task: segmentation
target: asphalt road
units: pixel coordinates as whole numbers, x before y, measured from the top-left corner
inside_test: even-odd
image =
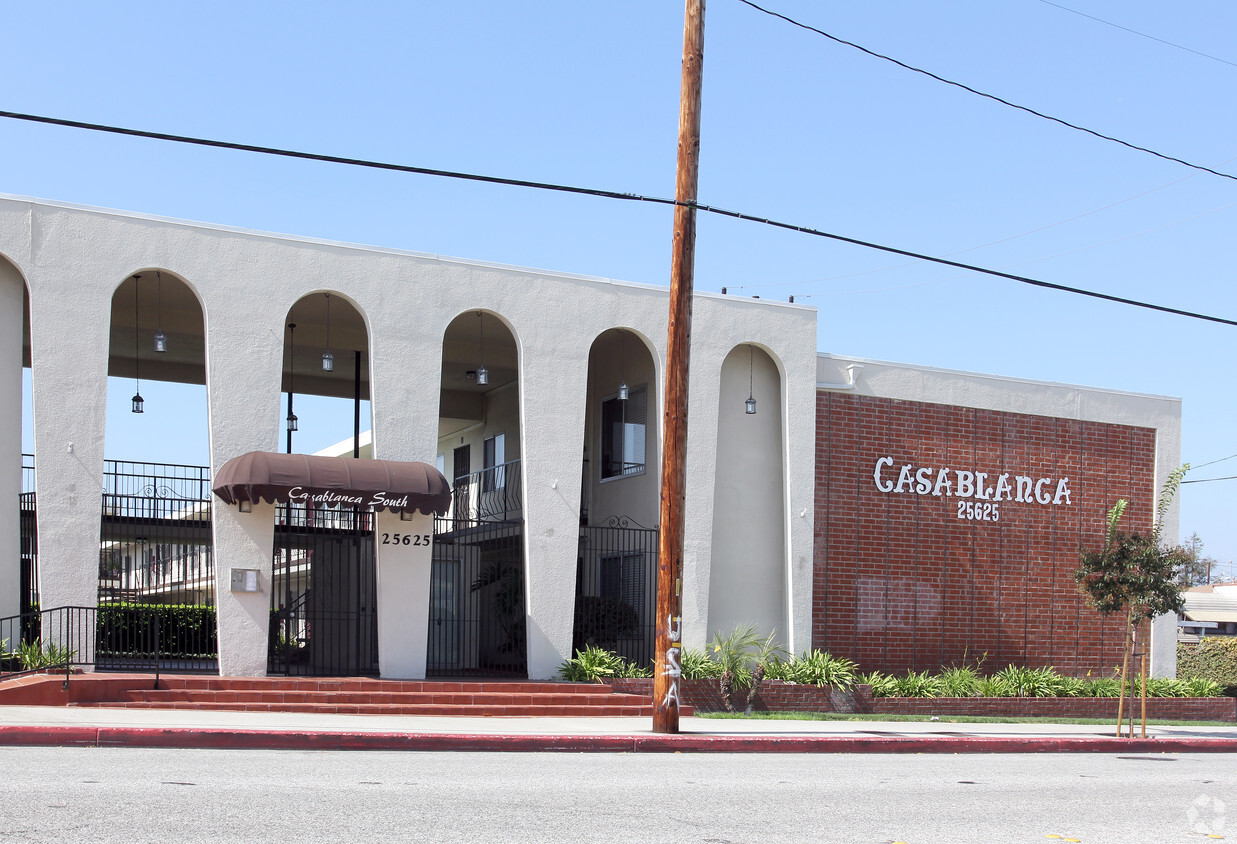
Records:
[[[950,844],[1065,841],[1131,843],[1208,841],[1207,833],[1237,840],[1237,756],[1221,754],[1126,756],[1082,754],[997,755],[537,754],[147,750],[76,748],[0,748],[0,842],[356,841],[497,842],[672,842],[712,844],[735,842],[890,842]]]

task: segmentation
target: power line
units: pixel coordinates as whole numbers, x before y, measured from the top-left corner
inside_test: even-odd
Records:
[[[909,64],[833,35],[820,29],[763,7],[750,0],[737,0],[753,9],[862,52],[868,55],[894,64],[905,69],[921,74],[940,82],[1060,125],[1116,144],[1194,169],[1237,182],[1237,176],[1200,165],[1087,128],[979,90],[962,83],[945,78],[927,70]]]
[[[306,152],[133,129],[0,110],[0,117],[107,133],[322,162],[520,187],[671,206],[688,205],[710,214],[815,236],[924,261],[989,275],[1029,285],[1236,327],[1237,321],[1050,282],[950,260],[794,224],[698,203],[680,203],[673,199],[606,190],[511,178],[483,175]]]
[[[1214,460],[1199,464],[1191,464],[1191,469],[1196,469],[1232,459],[1237,457],[1237,454],[1233,454],[1228,456]]]
[[[1039,0],[1041,2],[1054,7],[1135,35],[1206,58],[1232,66],[1237,68],[1237,63],[1154,36],[1059,4],[1048,0]]]
[[[1218,481],[1233,480],[1237,479],[1237,476],[1228,476],[1224,477],[1210,478],[1205,479],[1185,480],[1181,482],[1182,484],[1193,483],[1202,483]]]

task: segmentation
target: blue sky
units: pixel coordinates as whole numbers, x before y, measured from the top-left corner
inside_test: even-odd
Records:
[[[680,2],[400,3],[77,3],[49,1],[6,8],[6,48],[0,55],[0,109],[360,158],[665,196],[673,195],[683,7]],[[1237,317],[1233,277],[1237,183],[1097,140],[899,68],[762,14],[735,0],[711,0],[707,12],[700,193],[705,203],[1061,283],[1231,318]],[[1237,453],[1231,360],[1237,329],[1032,288],[794,233],[702,215],[697,238],[696,287],[802,301],[819,307],[821,351],[1183,398],[1183,459],[1199,464]],[[0,192],[655,284],[668,283],[670,215],[667,208],[257,156],[0,120]],[[1188,52],[1035,0],[831,3],[768,0],[769,7],[865,47],[1069,121],[1206,166],[1237,173],[1235,5],[1211,0],[1165,3],[1070,0],[1061,5],[1197,51]],[[109,414],[107,452],[112,457],[205,460],[205,422],[156,443],[157,405],[179,408],[170,418],[204,417],[204,398],[171,387],[165,402],[145,388],[147,415]],[[1237,555],[1236,480],[1188,485],[1182,493],[1182,536],[1197,530],[1211,553],[1227,561]],[[308,450],[349,434],[343,412],[297,443]],[[1199,469],[1194,478],[1237,474],[1237,459]]]

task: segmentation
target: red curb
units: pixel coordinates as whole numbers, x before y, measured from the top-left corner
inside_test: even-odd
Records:
[[[46,727],[24,726],[0,726],[0,745],[15,746],[98,746],[98,729],[94,727]]]
[[[1040,753],[1052,752],[1147,753],[1217,752],[1237,753],[1237,738],[1176,738],[1122,739],[1108,737],[869,736],[737,736],[692,734],[615,736],[583,735],[536,735],[290,731],[165,728],[0,726],[0,746],[75,746],[219,749],[382,750],[487,752],[623,752],[660,753],[683,752],[752,753]]]

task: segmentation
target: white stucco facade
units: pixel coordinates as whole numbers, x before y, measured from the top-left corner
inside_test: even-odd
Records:
[[[518,386],[493,397],[494,423],[508,432],[505,458],[521,460],[528,675],[547,679],[570,653],[582,490],[582,449],[588,427],[590,349],[601,334],[620,327],[637,334],[650,362],[631,381],[648,384],[651,439],[659,438],[668,300],[665,289],[427,255],[297,238],[14,197],[0,197],[0,390],[18,400],[6,403],[0,445],[16,468],[20,450],[20,383],[22,282],[28,294],[42,607],[94,606],[98,596],[99,512],[109,365],[120,366],[126,350],[112,348],[109,319],[117,286],[136,273],[158,272],[190,289],[201,307],[212,476],[227,460],[250,451],[277,451],[283,442],[280,410],[285,324],[291,307],[307,295],[325,291],[359,312],[368,338],[367,378],[374,458],[434,463],[441,452],[444,333],[461,314],[483,312],[508,332],[515,345]],[[769,575],[781,578],[788,647],[806,648],[810,627],[816,313],[807,307],[697,293],[693,306],[684,603],[686,642],[698,646],[714,631],[708,617],[711,570],[743,565],[715,543],[712,513],[719,504],[741,512],[744,503],[717,487],[717,468],[735,441],[718,433],[724,361],[737,347],[752,343],[769,359],[767,396],[777,395],[776,445],[780,465],[770,467],[779,499]],[[245,514],[216,503],[212,527],[217,576],[220,669],[223,674],[258,675],[265,672],[269,594],[232,593],[227,587],[231,568],[255,569],[270,578],[272,517],[265,505]],[[13,550],[0,568],[0,594],[7,594],[16,547],[15,506],[3,506],[0,537]],[[382,662],[415,673],[425,662],[388,653]],[[406,625],[427,624],[425,606],[407,606]],[[424,576],[407,582],[406,593],[419,601],[426,584]],[[6,474],[0,480],[10,498],[21,481]],[[660,466],[649,465],[646,486],[652,489]],[[463,435],[484,439],[485,425]]]

